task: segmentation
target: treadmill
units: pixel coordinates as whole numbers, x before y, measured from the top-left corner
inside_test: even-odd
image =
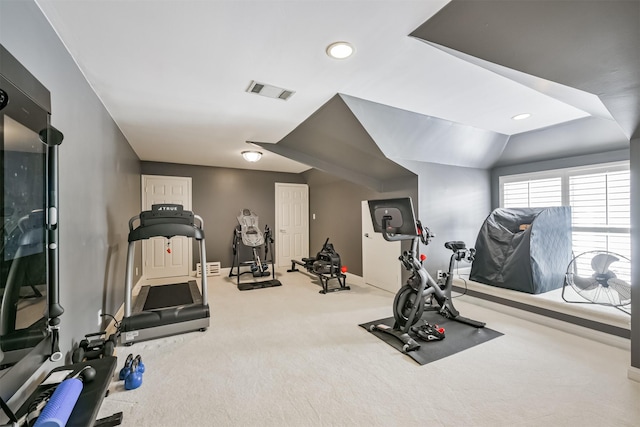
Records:
[[[130,345],[136,342],[198,330],[203,331],[208,328],[210,315],[207,297],[207,274],[202,275],[202,293],[200,293],[196,282],[180,283],[152,286],[143,286],[136,300],[136,304],[132,307],[133,277],[135,242],[155,237],[164,237],[168,239],[175,236],[184,236],[199,241],[201,265],[206,265],[205,239],[202,218],[190,211],[184,210],[181,204],[155,204],[150,211],[144,211],[129,220],[128,250],[127,255],[125,287],[124,315],[120,325],[120,344]],[[135,222],[139,222],[138,226],[134,229]]]

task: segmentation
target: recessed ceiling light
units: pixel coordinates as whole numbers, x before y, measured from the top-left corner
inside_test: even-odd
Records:
[[[349,57],[353,54],[354,50],[353,46],[347,42],[336,42],[329,45],[326,50],[327,55],[335,59],[345,59]]]
[[[249,162],[257,162],[262,157],[262,153],[258,151],[254,151],[250,150],[252,151],[242,151],[242,155],[245,160]]]
[[[513,120],[523,120],[528,118],[532,115],[529,113],[521,113],[523,114],[519,114],[512,117]]]

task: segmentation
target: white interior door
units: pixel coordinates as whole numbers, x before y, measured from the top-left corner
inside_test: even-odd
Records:
[[[160,278],[190,275],[191,255],[191,245],[188,237],[176,236],[170,239],[158,237],[142,241],[143,275],[147,278]],[[143,210],[151,210],[152,204],[170,203],[182,205],[185,210],[191,210],[191,177],[177,177],[142,175],[142,202]]]
[[[290,266],[292,259],[300,259],[304,257],[308,257],[309,251],[308,247],[309,235],[309,215],[308,186],[305,184],[297,184],[275,183],[276,197],[276,221],[275,240],[276,266]]]
[[[401,265],[398,259],[401,253],[401,242],[388,242],[383,238],[381,233],[374,232],[368,205],[368,201],[362,201],[362,250],[363,278],[366,283],[385,290],[395,293],[400,289],[401,279]]]

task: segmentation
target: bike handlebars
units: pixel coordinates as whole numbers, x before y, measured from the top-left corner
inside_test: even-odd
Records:
[[[384,239],[388,241],[393,241],[412,240],[418,238],[423,244],[428,245],[431,238],[436,236],[429,229],[428,227],[422,226],[421,221],[417,220],[415,226],[416,224],[416,235],[410,235],[398,234],[390,233],[389,230],[393,228],[388,226],[389,222],[392,218],[385,215],[382,219],[382,234]]]

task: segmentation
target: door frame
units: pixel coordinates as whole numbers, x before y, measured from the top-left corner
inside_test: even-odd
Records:
[[[148,178],[152,178],[159,177],[169,179],[184,180],[187,184],[187,192],[188,206],[182,206],[186,210],[192,210],[192,177],[159,175],[149,174],[141,174],[141,203],[142,211],[146,210],[147,201],[146,192],[146,183]],[[191,267],[193,264],[192,244],[190,241],[187,245],[187,274],[190,275],[192,271]],[[145,277],[146,254],[145,245],[141,243],[141,278]]]
[[[279,249],[279,236],[281,227],[279,214],[281,206],[281,201],[279,195],[279,187],[286,186],[295,186],[305,188],[307,197],[306,198],[306,206],[307,218],[305,230],[305,234],[307,245],[307,257],[308,255],[308,250],[310,229],[309,212],[309,188],[308,184],[292,183],[285,183],[275,182],[275,228],[274,233],[276,234],[274,251],[275,261],[275,265],[279,267],[279,258],[280,254]]]

